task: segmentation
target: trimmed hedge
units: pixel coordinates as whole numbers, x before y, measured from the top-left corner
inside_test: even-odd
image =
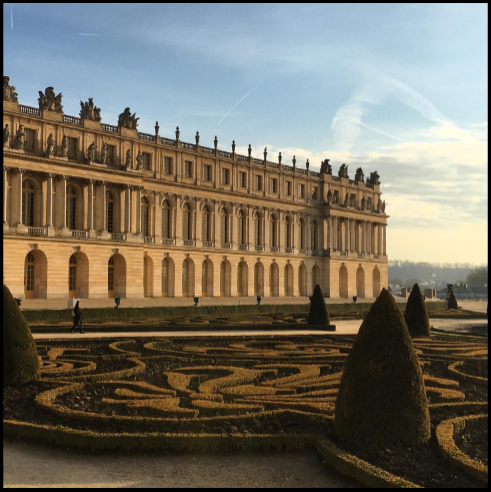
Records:
[[[239,316],[282,314],[305,314],[309,312],[310,304],[288,304],[284,305],[252,305],[230,306],[206,306],[196,307],[192,306],[180,307],[123,308],[118,309],[112,308],[83,308],[83,316],[84,324],[97,321],[123,321],[145,319],[160,319],[187,318],[201,316]],[[31,324],[36,323],[72,322],[72,309],[54,310],[46,309],[44,310],[22,310],[25,319]],[[370,310],[372,303],[360,303],[329,304],[329,311],[331,316],[353,315],[357,314],[364,315]],[[443,310],[448,306],[444,300],[426,304],[428,311]],[[399,308],[403,311],[406,307],[406,303],[398,303]]]
[[[458,304],[455,295],[453,291],[451,291],[448,298],[448,302],[447,305],[448,309],[458,309]]]
[[[3,288],[3,382],[4,386],[17,386],[39,378],[39,362],[35,343],[28,325],[20,309],[8,288],[4,283]]]
[[[407,302],[404,317],[410,334],[412,338],[423,337],[430,337],[430,326],[428,312],[426,308],[426,304],[419,287],[416,282],[413,287]]]
[[[416,444],[426,442],[430,437],[430,423],[428,406],[422,374],[411,338],[402,315],[390,293],[384,288],[363,322],[347,360],[341,382],[336,403],[334,427],[337,434],[357,439],[368,440],[381,443],[399,443]]]

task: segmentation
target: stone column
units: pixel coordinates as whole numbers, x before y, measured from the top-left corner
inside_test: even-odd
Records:
[[[48,172],[47,176],[47,180],[46,213],[46,227],[52,227],[53,223],[52,219],[53,217],[52,194],[53,180],[54,174]]]
[[[379,255],[383,254],[382,253],[382,224],[379,223],[377,226],[378,228],[378,248],[377,250]]]
[[[350,250],[350,222],[349,218],[345,218],[345,251],[348,253]]]
[[[263,233],[263,238],[264,252],[269,251],[270,245],[270,228],[271,228],[269,215],[269,211],[270,210],[266,209],[263,212],[263,218],[264,216],[263,224],[264,228]],[[269,274],[269,269],[268,271],[268,276]],[[269,279],[268,281],[268,286],[269,284]],[[265,270],[266,272],[266,268],[265,266]],[[265,276],[266,278],[266,274],[265,272]],[[265,290],[265,294],[266,296],[266,292]],[[268,291],[268,295],[269,297],[269,293]]]
[[[355,220],[354,223],[355,234],[354,235],[355,240],[354,243],[354,251],[355,253],[359,253],[359,221]]]
[[[182,208],[182,197],[178,195],[176,202],[176,206],[174,211],[175,213],[175,227],[174,232],[176,240],[176,245],[182,245],[182,235],[183,231],[182,230],[183,225],[182,224],[183,215]],[[177,280],[177,273],[176,278]]]
[[[387,254],[386,245],[386,230],[387,224],[383,225],[383,255],[385,255]]]
[[[253,215],[254,211],[251,205],[248,208],[247,226],[248,228],[248,250],[251,251],[255,251],[255,240],[254,236],[255,232],[255,222],[253,218]],[[253,286],[254,288],[254,283]]]
[[[195,234],[194,238],[196,241],[196,247],[202,247],[202,241],[205,240],[203,233],[203,214],[201,209],[203,205],[200,203],[200,199],[196,201],[195,229]]]
[[[125,191],[125,231],[123,231],[127,234],[131,233],[131,186],[127,184]]]
[[[221,229],[220,231],[221,225],[221,220],[220,211],[219,213],[220,206],[218,202],[216,201],[214,205],[214,215],[213,213],[214,221],[214,227],[213,225],[214,235],[213,239],[215,242],[215,247],[221,247],[221,235],[220,237]],[[220,293],[220,289],[218,289],[218,295],[217,293],[218,297]]]
[[[4,170],[3,192],[4,196],[3,205],[4,205],[3,212],[3,223],[7,225],[7,220],[8,192],[8,172],[9,168],[4,166],[3,170]]]
[[[107,195],[106,191],[107,187],[107,181],[102,181],[101,184],[100,188],[101,192],[101,204],[102,208],[101,212],[102,224],[101,230],[106,232],[107,228],[106,226],[107,220]]]
[[[332,248],[332,230],[331,217],[328,217],[327,220],[328,229],[327,236],[327,247],[330,251]]]
[[[142,187],[138,186],[136,192],[137,190],[136,203],[136,234],[139,235],[142,233],[141,226],[141,207],[142,191]]]
[[[336,251],[338,250],[338,221],[336,216],[334,216],[333,219],[333,250]]]
[[[157,202],[157,198],[156,194],[152,190],[151,195],[150,212],[151,216],[149,217],[151,218],[150,225],[150,235],[155,238],[156,234],[155,226],[156,220]]]

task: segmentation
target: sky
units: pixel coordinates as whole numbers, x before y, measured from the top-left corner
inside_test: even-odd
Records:
[[[216,134],[219,148],[230,151],[234,139],[237,153],[246,155],[250,143],[253,157],[262,158],[266,146],[269,160],[275,161],[280,151],[287,166],[295,154],[298,168],[309,159],[311,170],[318,171],[322,160],[329,157],[335,175],[343,162],[347,163],[350,179],[361,166],[366,176],[377,170],[388,216],[387,243],[388,259],[435,262],[487,264],[487,178],[488,174],[487,113],[488,65],[487,4],[76,4],[4,4],[4,73],[15,87],[21,104],[38,107],[38,91],[53,85],[56,94],[63,92],[64,114],[79,116],[80,102],[92,97],[105,123],[117,126],[118,116],[127,106],[140,117],[138,131],[153,134],[156,120],[162,137],[175,138],[175,128],[179,125],[182,141],[193,143],[198,130],[201,145],[211,147]]]

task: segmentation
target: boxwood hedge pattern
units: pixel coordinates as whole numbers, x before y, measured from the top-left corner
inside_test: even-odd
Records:
[[[21,418],[4,411],[4,433],[89,448],[193,450],[202,449],[265,449],[286,447],[290,449],[316,448],[331,465],[370,486],[416,486],[340,450],[324,436],[332,434],[335,403],[345,363],[355,337],[345,336],[316,336],[154,338],[90,340],[39,342],[36,347],[41,363],[41,377],[34,400],[36,410],[31,418]],[[429,338],[412,339],[422,368],[432,422],[438,424],[448,419],[487,413],[487,402],[473,400],[472,385],[487,382],[487,344],[477,337],[433,335]],[[451,462],[471,460],[462,453],[451,453]],[[487,468],[481,466],[479,477],[487,476]],[[486,376],[480,368],[484,363]]]

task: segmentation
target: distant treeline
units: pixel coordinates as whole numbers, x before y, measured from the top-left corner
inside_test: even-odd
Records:
[[[393,260],[389,262],[388,274],[389,278],[389,284],[393,284],[405,286],[411,286],[415,283],[422,284],[433,284],[436,289],[446,287],[447,284],[466,283],[468,276],[477,269],[486,269],[486,279],[487,277],[487,266],[458,263],[453,264],[445,263],[412,262],[408,261]],[[470,279],[474,278],[471,275]]]

